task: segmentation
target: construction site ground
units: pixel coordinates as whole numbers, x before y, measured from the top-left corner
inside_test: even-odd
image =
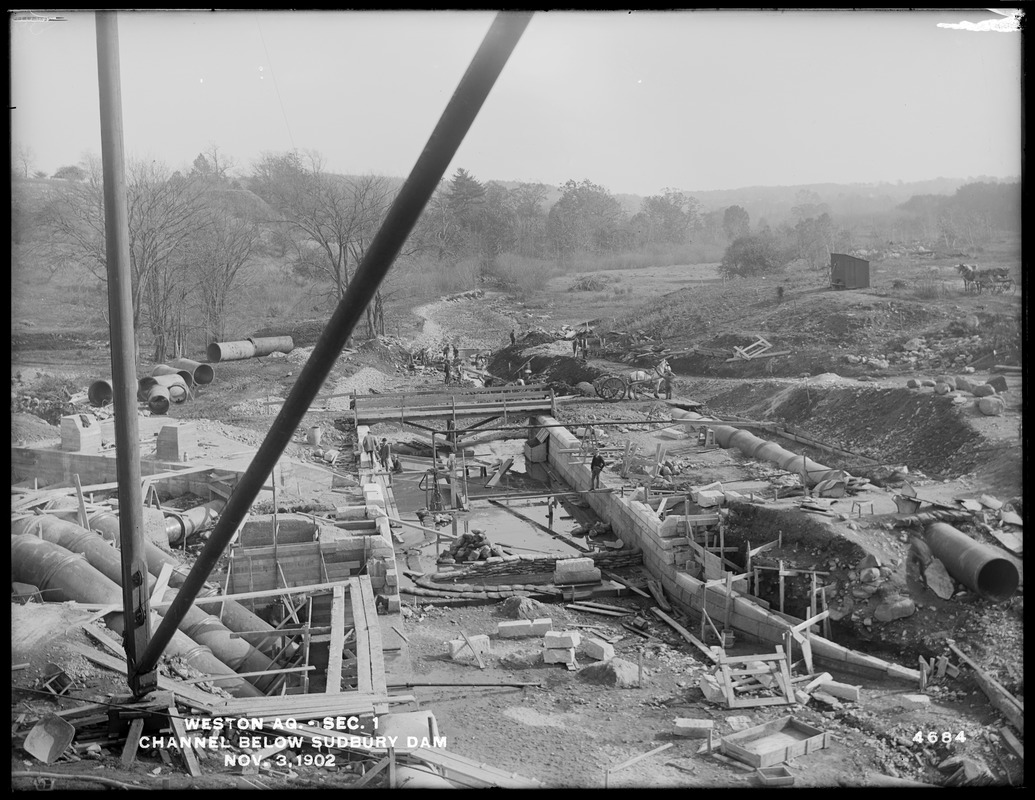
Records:
[[[766,555],[828,572],[839,584],[832,607],[843,611],[832,639],[915,669],[918,657],[943,657],[952,641],[1023,702],[1023,588],[1006,602],[992,603],[964,590],[945,601],[927,589],[910,563],[910,529],[898,527],[894,496],[906,479],[925,502],[958,508],[960,500],[990,496],[1022,513],[1021,375],[1006,374],[1005,412],[995,417],[909,382],[962,373],[976,383],[995,377],[994,364],[1020,364],[1020,295],[978,295],[955,291],[921,301],[890,288],[892,274],[926,280],[937,268],[948,285],[952,265],[886,265],[870,290],[834,292],[817,286],[806,273],[791,276],[781,299],[759,281],[744,287],[741,299],[716,282],[714,264],[601,273],[610,288],[634,283],[639,302],[654,292],[665,301],[686,292],[685,313],[700,321],[672,338],[625,330],[612,334],[585,359],[575,358],[561,327],[613,319],[631,300],[617,291],[572,299],[568,279],[555,279],[539,296],[519,302],[500,289],[469,293],[417,306],[391,337],[357,342],[342,355],[285,455],[314,461],[303,428],[321,426],[324,446],[340,448],[339,472],[355,471],[349,392],[400,392],[442,386],[440,367],[411,367],[411,353],[440,351],[444,342],[490,351],[489,372],[511,382],[527,362],[535,384],[549,383],[560,397],[557,417],[574,428],[615,420],[624,424],[599,428],[607,442],[636,444],[640,455],[626,480],[611,458],[604,484],[629,490],[646,483],[659,443],[671,468],[669,489],[679,492],[711,483],[767,499],[765,510],[779,511],[785,546]],[[436,606],[417,598],[403,609],[407,646],[390,664],[389,683],[438,681],[452,686],[414,688],[421,706],[432,709],[451,750],[495,767],[565,787],[681,787],[754,785],[744,765],[697,753],[702,741],[672,735],[675,717],[713,719],[718,735],[790,714],[833,735],[833,744],[792,764],[797,786],[878,785],[875,775],[938,784],[947,776],[937,768],[950,755],[982,759],[1002,785],[1022,783],[1024,765],[999,736],[1005,722],[962,664],[960,675],[927,687],[928,706],[902,700],[920,687],[834,677],[863,687],[861,703],[732,710],[705,700],[696,681],[707,665],[668,627],[656,621],[649,640],[625,632],[614,620],[548,604],[555,630],[590,624],[615,637],[618,656],[643,667],[641,687],[615,688],[593,684],[557,664],[510,668],[541,645],[539,640],[494,640],[485,668],[451,661],[443,644],[460,634],[493,634],[504,617],[500,603]],[[615,402],[579,394],[577,384],[646,367],[666,356],[675,370],[674,400],[703,403],[704,412],[794,427],[825,444],[855,455],[840,457],[784,440],[787,448],[872,481],[862,493],[836,500],[822,518],[796,509],[797,496],[770,500],[776,469],[727,450],[658,435],[672,407],[653,395]],[[59,414],[88,409],[83,396],[90,381],[109,374],[103,329],[46,330],[27,308],[12,330],[12,445],[40,445],[57,441]],[[286,322],[281,328],[297,336],[292,353],[218,364],[216,381],[169,415],[194,421],[226,450],[258,446],[316,340],[299,336],[304,326]],[[13,674],[14,687],[30,685],[45,663],[59,659],[83,695],[118,691],[118,676],[90,664],[69,647],[85,614],[50,607],[47,625],[12,604],[13,661],[32,665]],[[123,767],[115,752],[100,759],[50,765],[49,772],[101,775],[154,788],[220,788],[236,786],[236,777],[214,766],[194,780],[156,759]],[[915,600],[916,613],[887,623],[875,622],[865,601],[852,609],[855,562],[865,554],[877,556],[889,585]],[[747,347],[760,335],[788,356],[737,362],[691,351],[695,344],[713,348]],[[270,787],[345,785],[352,776],[301,766],[293,777],[264,776]],[[11,716],[40,714],[54,702],[14,692]],[[992,545],[993,515],[978,515],[957,527]],[[282,508],[326,501],[300,486],[277,501]],[[605,770],[669,742],[673,747],[605,777]],[[464,685],[486,680],[540,682],[536,687],[506,688]],[[604,602],[646,609],[653,603],[628,593]],[[13,772],[38,767],[17,746],[12,753]],[[383,422],[372,431],[398,441],[409,433]],[[772,516],[756,519],[758,542],[771,538]],[[759,646],[739,640],[731,654],[760,653]],[[692,299],[701,287],[710,288],[710,305]],[[647,578],[641,567],[621,572],[628,579]]]

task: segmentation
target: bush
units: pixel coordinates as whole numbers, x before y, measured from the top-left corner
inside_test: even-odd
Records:
[[[606,287],[606,281],[597,276],[591,275],[584,275],[577,277],[568,290],[569,292],[582,291],[603,291]]]
[[[726,251],[721,262],[721,270],[725,276],[748,276],[765,274],[781,270],[792,260],[780,248],[772,235],[764,234],[743,236],[733,241]]]

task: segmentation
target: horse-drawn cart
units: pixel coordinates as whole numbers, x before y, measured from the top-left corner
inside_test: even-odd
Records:
[[[623,375],[612,373],[601,376],[594,381],[593,385],[597,395],[602,398],[612,402],[647,394],[657,398],[667,365],[667,361],[663,361],[650,372],[643,370],[637,370]]]

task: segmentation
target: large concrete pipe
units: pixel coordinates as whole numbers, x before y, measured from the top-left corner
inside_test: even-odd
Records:
[[[152,368],[151,377],[158,377],[172,375],[179,375],[189,389],[194,385],[194,378],[192,372],[184,369],[165,364],[158,364]]]
[[[113,388],[109,380],[100,379],[93,382],[88,388],[88,399],[92,406],[100,407],[111,404],[113,400]]]
[[[31,530],[44,540],[75,554],[83,555],[91,566],[115,584],[121,586],[122,580],[121,555],[99,535],[75,524],[49,515],[42,515],[16,522],[12,526],[12,534],[18,535]],[[231,631],[216,618],[193,606],[178,627],[193,641],[209,649],[213,655],[236,672],[257,672],[275,668],[272,661],[241,638],[232,638]],[[248,678],[249,682],[264,690],[271,689],[273,684],[282,682],[282,674]],[[148,593],[152,593],[156,579],[148,574]],[[171,601],[176,595],[176,589],[169,589],[166,600]]]
[[[12,535],[12,579],[37,586],[48,600],[103,604],[123,608],[122,591],[120,587],[93,567],[81,556],[34,535]],[[205,674],[224,677],[213,678],[212,683],[238,697],[260,697],[262,693],[214,656],[207,648],[199,646],[180,631],[175,631],[163,651],[165,655],[182,657],[193,668]],[[104,619],[109,627],[121,634],[124,626],[121,612],[115,612]],[[152,621],[153,628],[158,624],[157,618]]]
[[[192,377],[193,382],[198,385],[206,385],[212,382],[214,378],[214,369],[209,365],[193,360],[182,358],[178,358],[169,362],[169,366],[175,369],[188,372]]]
[[[223,343],[214,342],[209,344],[207,348],[208,363],[218,363],[222,361],[241,360],[255,357],[255,345],[250,341],[236,341]]]
[[[146,401],[149,409],[152,414],[161,416],[167,414],[171,405],[171,401],[169,391],[167,387],[156,384],[151,386],[148,391]]]
[[[783,470],[801,475],[808,486],[827,480],[840,480],[845,478],[844,471],[830,468],[801,455],[789,451],[773,442],[759,438],[745,430],[729,426],[717,425],[712,427],[716,442],[720,447],[738,449],[748,457],[767,460],[778,465]]]
[[[1016,591],[1019,585],[1019,574],[1015,565],[1003,551],[976,541],[949,524],[936,522],[925,528],[925,539],[933,555],[941,561],[951,576],[968,588],[987,600],[1000,603],[1010,598]]]
[[[269,337],[257,338],[249,337],[248,341],[254,345],[255,351],[254,355],[257,357],[267,356],[275,352],[290,353],[294,347],[292,336],[280,336],[278,337]]]
[[[174,512],[166,511],[166,532],[169,537],[170,544],[176,544],[208,524],[216,520],[226,501],[221,498],[217,498],[207,503],[182,512]]]
[[[244,640],[266,654],[275,655],[282,649],[281,637],[267,635],[274,632],[274,627],[235,600],[221,600],[219,605],[206,605],[201,607],[217,615],[229,629],[241,635]],[[181,586],[189,569],[180,563],[174,556],[165,552],[149,541],[145,541],[145,555],[149,573],[155,577],[159,577],[165,564],[173,569],[168,583],[172,588]],[[95,511],[88,514],[88,526],[106,540],[115,542],[119,541],[120,529],[118,515],[110,511]],[[57,516],[76,522],[78,517],[77,507],[52,512]],[[199,595],[203,597],[218,596],[221,587],[207,583]],[[285,651],[288,657],[294,655],[299,648],[293,644]],[[223,501],[218,500],[206,505],[212,507]]]

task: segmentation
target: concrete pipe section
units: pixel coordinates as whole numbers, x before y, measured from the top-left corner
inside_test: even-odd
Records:
[[[214,380],[214,370],[210,365],[184,358],[173,359],[169,364],[170,367],[190,374],[194,383],[198,385],[208,385]]]
[[[274,352],[289,353],[294,349],[293,340],[291,336],[281,336],[279,337],[273,337],[255,338],[249,337],[248,341],[254,345],[256,358],[269,355]]]
[[[101,536],[78,525],[49,515],[41,515],[14,523],[11,531],[16,536],[31,530],[42,539],[64,549],[70,553],[85,556],[87,563],[114,584],[121,587],[122,577],[121,557],[118,551],[107,543]],[[233,637],[232,632],[220,620],[193,605],[179,626],[181,631],[195,642],[211,651],[214,656],[236,672],[258,672],[274,668],[271,659],[240,638]],[[249,682],[266,691],[283,676],[270,675],[248,678]],[[157,579],[148,575],[148,593],[152,592]],[[176,594],[176,589],[168,589],[164,600],[171,601]]]
[[[1002,602],[1013,596],[1019,585],[1019,575],[1016,565],[1004,555],[1003,551],[976,541],[954,527],[945,523],[933,523],[925,529],[925,539],[933,555],[939,559],[952,577],[983,598],[995,602]]]
[[[226,361],[249,359],[255,356],[255,345],[250,341],[237,341],[221,343],[213,342],[207,346],[207,359],[210,364]]]
[[[188,388],[194,386],[194,378],[192,372],[184,369],[165,364],[160,364],[153,367],[151,374],[152,377],[157,377],[173,375],[179,375]]]
[[[113,388],[110,381],[100,379],[92,383],[88,388],[88,399],[92,406],[101,407],[111,404],[113,400]]]
[[[123,601],[121,587],[98,571],[82,557],[58,545],[32,535],[12,535],[12,580],[37,586],[48,600],[61,602],[70,601],[111,605],[122,609]],[[165,655],[182,657],[193,668],[205,674],[217,676],[212,682],[237,697],[261,697],[262,693],[217,658],[208,648],[199,646],[183,633],[176,631],[165,650]],[[108,625],[120,635],[125,629],[122,612],[114,612],[105,618]],[[152,621],[152,627],[157,627],[157,621]]]

